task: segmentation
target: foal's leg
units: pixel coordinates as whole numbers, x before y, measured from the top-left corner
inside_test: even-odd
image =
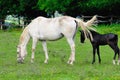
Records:
[[[44,49],[45,55],[45,59],[44,63],[48,63],[48,57],[47,46],[46,41],[42,41],[43,51]]]
[[[34,54],[35,52],[36,44],[38,40],[37,38],[33,37],[32,49],[31,62],[32,64],[34,61]]]
[[[115,53],[118,54],[118,60],[117,65],[119,65],[120,63],[120,51],[117,45],[116,44]]]
[[[120,49],[118,52],[118,63],[117,63],[119,66],[120,62]]]
[[[99,49],[99,45],[97,48],[97,53],[99,61],[100,64],[101,62],[100,53]]]
[[[96,63],[95,62],[95,58],[96,50],[96,46],[93,46],[93,59],[92,64]]]
[[[116,61],[116,58],[117,52],[114,50],[115,53],[113,59],[113,64],[116,64],[115,59]]]
[[[115,54],[114,55],[113,60],[113,64],[116,64],[115,60],[116,58],[117,52],[119,57],[119,48],[115,45],[117,44],[111,43],[108,45],[113,49]],[[118,62],[119,62],[119,61],[118,60]]]
[[[75,47],[74,40],[71,38],[66,40],[68,41],[68,42],[70,46],[71,50],[71,54],[68,61],[68,64],[73,64],[73,63],[75,60]]]

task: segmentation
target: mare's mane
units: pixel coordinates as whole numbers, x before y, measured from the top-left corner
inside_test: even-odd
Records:
[[[28,33],[28,26],[26,27],[25,28],[22,33],[19,40],[19,44],[23,44],[22,43],[25,39],[25,37]]]

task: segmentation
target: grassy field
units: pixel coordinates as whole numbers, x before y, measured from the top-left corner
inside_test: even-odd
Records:
[[[47,42],[48,46],[49,56],[49,62],[48,64],[44,64],[44,53],[41,44],[41,42],[38,42],[35,55],[35,60],[33,64],[30,63],[31,53],[31,39],[30,41],[27,48],[28,52],[28,54],[25,59],[24,64],[18,64],[16,60],[16,55],[17,55],[16,51],[16,47],[18,43],[19,39],[19,37],[22,31],[20,30],[11,30],[7,31],[0,31],[0,80],[120,80],[120,65],[113,65],[112,62],[113,57],[114,53],[110,47],[108,46],[104,46],[100,47],[101,56],[102,62],[101,64],[98,63],[98,59],[96,55],[96,61],[94,65],[91,64],[92,60],[92,48],[90,43],[89,40],[86,40],[86,43],[82,44],[80,43],[79,38],[79,33],[78,31],[75,38],[76,50],[76,60],[74,64],[75,65],[68,65],[67,62],[68,59],[70,54],[70,50],[69,46],[64,38],[60,40],[52,42]],[[118,24],[119,25],[100,26],[96,27],[97,31],[101,33],[106,33],[110,32],[115,33],[119,35],[119,48],[120,46],[120,25]]]

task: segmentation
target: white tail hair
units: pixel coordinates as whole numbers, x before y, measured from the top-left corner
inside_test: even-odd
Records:
[[[93,26],[96,19],[97,21],[97,15],[93,16],[93,18],[86,22],[82,21],[84,20],[76,19],[77,22],[78,20],[78,27],[79,25],[82,29],[84,33],[85,37],[85,39],[87,39],[87,35],[90,35],[91,40],[93,40],[93,38],[91,32],[88,30],[94,30],[95,32],[95,28],[92,27],[92,24]]]
[[[88,29],[96,31],[95,30],[95,28],[91,27],[91,25],[92,27],[97,19],[97,15],[95,15],[95,17],[94,15],[92,19],[87,21],[85,24],[85,25]]]

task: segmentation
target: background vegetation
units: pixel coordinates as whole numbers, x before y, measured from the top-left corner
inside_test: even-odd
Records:
[[[93,15],[97,14],[104,15],[118,15],[119,17],[120,11],[120,0],[8,0],[10,1],[4,0],[0,0],[0,19],[4,19],[5,16],[9,14],[14,14],[19,16],[23,16],[29,18],[29,19],[31,18],[35,18],[35,17],[40,15],[43,16],[49,16],[46,14],[50,14],[50,15],[54,13],[55,11],[56,10],[64,14],[72,16],[83,15]]]
[[[112,61],[114,53],[110,47],[108,46],[104,46],[100,47],[101,56],[102,62],[101,64],[98,63],[98,59],[96,55],[96,62],[93,66],[91,63],[92,59],[92,47],[88,39],[84,44],[80,43],[79,38],[79,33],[78,31],[75,38],[76,50],[76,60],[74,64],[75,65],[68,65],[67,62],[68,59],[70,54],[70,49],[67,43],[65,38],[62,39],[57,41],[51,42],[47,41],[48,46],[49,58],[49,62],[48,64],[44,64],[44,53],[40,42],[38,42],[35,55],[35,61],[32,65],[30,62],[31,54],[31,39],[30,41],[27,48],[28,52],[28,55],[26,56],[24,64],[18,64],[16,60],[17,55],[16,51],[16,47],[18,43],[20,35],[22,31],[23,30],[12,30],[8,31],[0,31],[0,75],[0,80],[120,80],[120,66],[112,64]],[[120,25],[114,24],[113,25],[105,26],[103,25],[96,27],[97,31],[101,33],[108,33],[110,32],[115,33],[119,35],[119,48],[120,46]]]
[[[98,60],[96,56],[96,62],[93,66],[91,63],[92,59],[92,48],[90,43],[87,39],[85,44],[81,44],[79,40],[79,32],[77,33],[75,38],[76,50],[76,60],[73,66],[69,65],[66,63],[70,54],[70,50],[65,38],[62,39],[55,42],[47,42],[48,46],[49,56],[49,62],[48,64],[44,64],[44,54],[40,41],[37,45],[35,56],[35,60],[34,64],[30,64],[31,50],[31,41],[29,42],[27,50],[28,50],[28,54],[26,58],[25,59],[25,63],[23,64],[18,64],[16,60],[17,55],[16,51],[16,47],[18,43],[20,35],[22,31],[23,30],[19,29],[11,28],[7,31],[0,30],[0,80],[120,80],[120,66],[112,64],[112,61],[114,53],[110,47],[108,46],[100,47],[102,62],[101,64],[98,64]],[[107,16],[109,15],[112,16],[119,16],[120,12],[120,0],[0,0],[0,23],[3,22],[7,15],[15,15],[19,17],[17,18],[23,17],[29,20],[30,20],[38,16],[46,16],[48,17],[53,14],[56,10],[63,14],[68,15],[75,17],[79,15],[95,15],[95,14]],[[119,38],[119,48],[120,46],[120,25],[118,24],[114,24],[110,25],[101,25],[97,27],[96,27],[98,32],[103,33],[108,33],[110,32],[118,34]]]

